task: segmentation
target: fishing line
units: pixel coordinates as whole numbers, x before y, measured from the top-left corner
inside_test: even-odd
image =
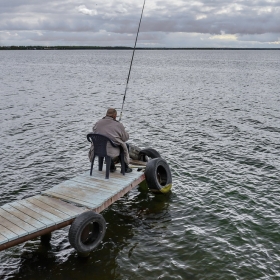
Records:
[[[126,84],[125,92],[123,97],[123,101],[120,115],[119,121],[121,121],[122,114],[125,100],[126,96],[126,91],[127,93],[128,86],[130,75],[131,70],[134,56],[136,46],[139,32],[142,19],[143,11],[144,11],[145,1],[147,0],[144,0],[142,11],[139,23],[137,34],[134,46],[132,57],[129,70],[128,76]]]

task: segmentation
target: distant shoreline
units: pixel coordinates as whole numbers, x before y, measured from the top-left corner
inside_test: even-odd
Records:
[[[0,50],[131,50],[134,48],[130,47],[124,47],[120,46],[112,47],[88,46],[52,46],[48,47],[44,46],[0,46]],[[206,48],[154,48],[144,48],[138,47],[135,49],[140,50],[280,50],[280,48],[210,48],[212,47]]]

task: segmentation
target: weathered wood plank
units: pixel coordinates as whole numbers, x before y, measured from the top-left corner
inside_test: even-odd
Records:
[[[37,219],[33,218],[33,217],[28,215],[20,210],[19,210],[11,205],[12,204],[6,204],[1,208],[13,215],[25,222],[31,225],[35,228],[35,231],[43,229],[47,226],[41,222]],[[31,232],[30,232],[28,233],[33,233]]]
[[[71,189],[76,188],[86,188],[87,190],[91,190],[91,192],[98,192],[111,193],[111,191],[107,191],[107,192],[101,187],[102,188],[97,188],[96,185],[90,185],[85,183],[75,182],[76,181],[73,181],[69,182],[65,182],[65,184],[60,184],[50,189],[58,189],[62,188],[67,189],[67,188],[71,190]]]
[[[4,236],[0,233],[0,245],[8,242],[9,240]]]
[[[65,185],[69,185],[77,183],[85,184],[91,187],[95,187],[96,185],[100,185],[100,187],[104,188],[109,187],[112,185],[117,185],[122,186],[124,181],[123,181],[116,179],[109,180],[109,181],[99,177],[94,177],[94,178],[87,176],[80,176],[78,177],[72,178],[72,179],[59,184],[58,186],[62,184]]]
[[[81,191],[82,193],[82,195],[87,195],[88,193],[95,194],[97,198],[97,199],[101,199],[98,197],[107,197],[114,194],[118,189],[112,187],[112,188],[105,190],[97,185],[96,186],[83,184],[75,182],[71,182],[69,185],[69,181],[67,184],[59,184],[59,186],[56,186],[48,190],[55,190],[66,189],[73,192]],[[77,197],[77,195],[74,196]]]
[[[61,221],[65,221],[71,219],[71,215],[65,213],[60,211],[53,207],[48,205],[43,202],[39,200],[34,197],[30,197],[30,198],[25,199],[32,204],[33,204],[48,212],[53,214],[61,219]]]
[[[111,194],[114,189],[116,192],[116,187],[122,188],[123,186],[123,184],[119,183],[114,183],[116,182],[109,184],[111,185],[105,185],[104,182],[99,180],[100,179],[95,179],[96,184],[95,187],[105,191]],[[86,185],[87,186],[93,186],[93,181],[87,178],[75,178],[74,177],[73,182],[75,182]]]
[[[89,171],[81,174],[75,177],[76,178],[80,177],[99,178],[103,179],[107,182],[109,182],[112,180],[125,180],[134,178],[139,177],[142,173],[135,170],[134,170],[130,173],[125,173],[125,175],[122,174],[118,172],[110,173],[109,179],[105,179],[105,173],[95,170],[94,169],[91,177]]]
[[[103,199],[99,199],[93,191],[93,193],[88,190],[85,190],[81,188],[72,188],[64,187],[60,186],[59,188],[53,188],[43,193],[48,194],[49,192],[53,192],[58,193],[65,196],[65,197],[69,197],[76,200],[84,202],[88,202],[90,203],[94,201],[101,203],[103,202]]]
[[[108,186],[104,182],[96,180],[95,181],[94,183],[90,182],[91,181],[86,181],[86,178],[82,179],[78,180],[80,181],[73,181],[75,180],[68,182],[70,181],[63,183],[65,184],[60,184],[50,189],[68,188],[70,189],[79,187],[80,188],[84,189],[85,187],[87,190],[91,190],[92,194],[93,192],[100,193],[104,193],[104,195],[109,194],[111,194],[123,187],[123,183],[122,185],[118,184],[112,184]]]
[[[22,225],[17,223],[19,222],[17,218],[17,217],[14,216],[2,209],[0,209],[0,224],[14,233],[19,236],[23,236],[27,234],[28,234],[28,232],[27,230],[22,228],[21,226]],[[6,236],[5,233],[4,235]]]
[[[71,188],[77,188],[75,187],[90,189],[95,192],[97,193],[101,193],[105,195],[109,193],[110,194],[111,194],[113,189],[106,189],[106,185],[99,184],[97,181],[97,184],[95,186],[91,184],[89,184],[83,181],[84,182],[80,182],[72,180],[70,181],[65,182],[65,184],[58,184],[60,185],[53,187],[55,188],[61,186],[63,186]]]
[[[66,192],[70,195],[71,193],[71,197],[78,198],[76,197],[83,198],[83,199],[80,200],[84,201],[84,198],[85,197],[80,195],[82,191],[86,198],[90,195],[96,200],[101,202],[114,194],[114,192],[105,192],[98,188],[90,187],[88,187],[84,185],[76,184],[76,186],[72,185],[71,186],[69,185],[63,186],[61,183],[60,185],[52,188],[49,191],[57,192],[59,193]],[[44,193],[48,193],[49,192],[47,191]]]
[[[121,185],[125,184],[123,183],[132,179],[129,177],[120,179],[118,178],[113,178],[105,179],[101,176],[92,176],[86,175],[88,176],[78,176],[72,179],[73,181],[77,181],[86,182],[94,185],[97,183],[101,184],[105,186],[116,185]]]
[[[64,194],[53,192],[50,190],[46,193],[49,196],[56,198],[62,199],[67,201],[70,202],[74,203],[78,205],[90,208],[90,209],[98,206],[100,203],[101,202],[97,203],[91,202],[91,203],[84,201],[82,201],[72,197],[64,195]],[[97,206],[95,206],[96,204]]]
[[[95,204],[97,203],[101,203],[105,200],[111,197],[115,193],[99,193],[95,190],[97,189],[82,187],[74,187],[70,188],[66,186],[61,186],[58,188],[52,188],[44,193],[47,194],[50,192],[53,192],[58,193],[66,197],[69,197],[73,199],[81,201],[90,203],[90,205],[97,205]],[[93,203],[94,200],[94,204]]]
[[[75,177],[75,178],[86,177],[93,179],[96,178],[101,179],[110,184],[110,182],[115,181],[121,182],[124,181],[129,180],[138,176],[140,172],[135,171],[137,170],[133,170],[133,172],[129,173],[125,173],[125,175],[121,175],[123,174],[117,172],[111,173],[110,174],[109,179],[105,179],[105,173],[99,171],[93,170],[92,176],[90,176],[90,172],[86,172]]]
[[[115,178],[111,178],[106,180],[102,177],[98,176],[100,177],[94,176],[96,177],[84,176],[80,176],[72,179],[73,181],[84,182],[91,185],[95,185],[97,184],[101,185],[105,187],[109,187],[112,185],[117,185],[122,186],[127,179],[126,177],[126,180],[122,180]]]
[[[15,216],[9,212],[1,208],[0,211],[0,216],[1,216],[7,219],[13,223],[20,227],[27,232],[32,232],[36,231],[36,228],[24,221]]]
[[[147,162],[145,162],[138,160],[131,159],[130,161],[130,165],[138,165],[142,166],[142,167],[147,165]]]
[[[72,187],[72,188],[61,187],[59,188],[53,188],[45,192],[44,193],[44,194],[49,195],[53,195],[54,193],[59,194],[64,197],[65,197],[65,200],[69,199],[72,201],[81,205],[81,204],[77,202],[85,202],[90,203],[86,205],[96,205],[113,196],[113,194],[107,193],[102,193],[92,192],[92,190],[79,187],[79,188]]]
[[[67,201],[83,206],[91,208],[97,208],[112,197],[116,195],[130,185],[136,180],[140,178],[144,174],[141,172],[134,172],[134,174],[129,173],[128,172],[129,176],[124,176],[121,174],[110,179],[106,180],[99,171],[95,171],[94,174],[99,173],[98,178],[89,176],[89,174],[85,173],[74,178],[70,180],[64,182],[48,190],[43,192],[43,194],[58,198]],[[106,192],[103,192],[105,188]]]
[[[70,204],[55,198],[53,198],[46,196],[41,196],[42,195],[33,197],[40,201],[66,214],[68,214],[73,218],[86,211],[87,210]]]
[[[119,186],[123,188],[126,185],[132,182],[136,179],[140,177],[143,174],[138,172],[134,175],[134,176],[122,178],[121,179],[115,178],[105,179],[99,176],[99,177],[83,176],[79,176],[72,179],[74,181],[84,182],[90,185],[96,185],[97,182],[102,183],[100,184],[104,185],[109,188],[111,186]]]
[[[61,220],[60,218],[56,216],[51,213],[50,213],[44,209],[41,208],[25,200],[20,200],[22,201],[18,201],[18,203],[35,212],[52,221],[56,224],[61,222]]]
[[[29,216],[39,221],[43,224],[47,226],[51,226],[55,224],[53,221],[40,213],[38,213],[23,205],[18,202],[14,202],[10,204],[10,205]]]
[[[19,237],[18,235],[5,227],[1,225],[0,226],[0,231],[2,235],[6,237],[9,241],[13,240]]]

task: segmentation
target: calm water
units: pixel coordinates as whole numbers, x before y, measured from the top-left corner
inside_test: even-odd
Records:
[[[173,176],[173,190],[169,195],[158,195],[136,188],[102,213],[107,221],[107,232],[102,244],[86,259],[79,259],[68,242],[68,228],[54,232],[50,247],[42,247],[38,239],[27,242],[0,253],[0,279],[7,279],[169,279],[199,280],[236,279],[280,279],[280,161],[280,51],[136,51],[122,121],[131,135],[130,142],[142,148],[153,147],[169,162]],[[26,195],[35,194],[89,169],[87,156],[89,145],[85,137],[96,120],[102,117],[108,106],[121,107],[132,51],[0,51],[0,174],[0,205],[20,199]]]

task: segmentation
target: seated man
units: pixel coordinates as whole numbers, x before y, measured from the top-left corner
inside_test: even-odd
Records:
[[[128,167],[129,161],[129,154],[126,142],[129,138],[129,134],[125,131],[123,124],[116,120],[117,115],[117,111],[113,108],[109,108],[107,111],[106,116],[97,122],[93,127],[93,132],[99,134],[101,134],[111,139],[112,141],[121,145],[124,151],[125,165],[125,172],[128,173],[132,171],[132,169]],[[113,158],[119,156],[120,152],[120,148],[112,147],[111,145],[107,149],[108,154]],[[111,172],[115,172],[116,168],[112,158],[110,169]]]

